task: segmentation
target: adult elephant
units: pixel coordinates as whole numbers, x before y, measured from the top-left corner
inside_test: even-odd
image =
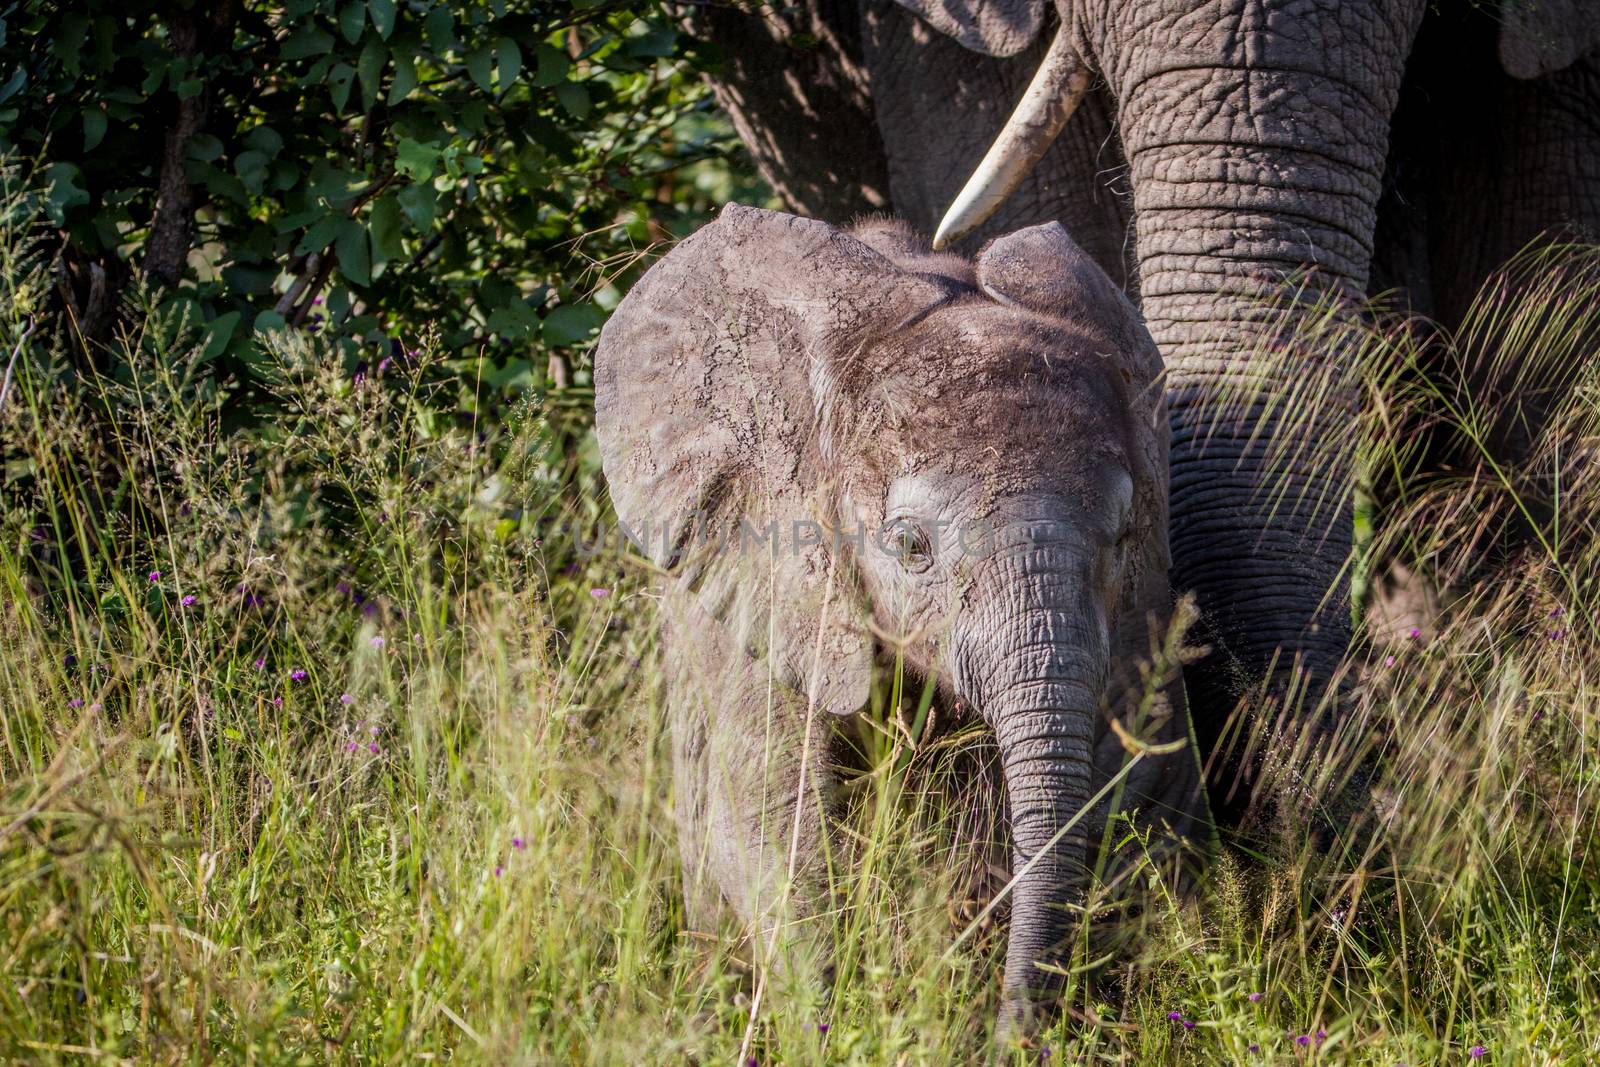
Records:
[[[1427,63],[1407,71],[1425,16],[1423,0],[988,0],[804,0],[796,7],[706,9],[698,26],[727,56],[716,90],[765,176],[795,210],[833,221],[885,209],[970,250],[991,235],[1054,218],[1136,299],[1167,364],[1171,441],[1173,582],[1198,596],[1211,655],[1187,675],[1202,748],[1213,750],[1242,687],[1298,665],[1316,681],[1331,677],[1351,637],[1346,572],[1352,537],[1347,427],[1356,393],[1335,352],[1272,355],[1299,312],[1263,314],[1263,300],[1291,283],[1301,306],[1366,295],[1377,254],[1382,285],[1407,287],[1419,311],[1460,308],[1456,294],[1543,228],[1593,222],[1600,169],[1593,111],[1574,110],[1573,101],[1595,103],[1600,17],[1585,0],[1521,0],[1498,12],[1466,4],[1426,16]],[[1484,147],[1450,143],[1437,131],[1462,128],[1538,158],[1555,190],[1530,196],[1517,162],[1483,162]],[[1226,758],[1213,763],[1213,805],[1225,820],[1242,816],[1251,768]],[[1490,114],[1455,114],[1450,82],[1471,83],[1473,99],[1531,78],[1561,88],[1502,93]],[[1389,155],[1391,124],[1404,95],[1403,121],[1428,129],[1403,156]],[[1481,198],[1520,181],[1523,201],[1500,217]],[[1312,378],[1319,383],[1316,403],[1277,403]],[[1483,222],[1469,240],[1450,224],[1458,210]],[[1481,180],[1452,185],[1452,173],[1473,168]],[[1414,197],[1431,199],[1424,219]],[[1216,396],[1231,397],[1219,418]]]

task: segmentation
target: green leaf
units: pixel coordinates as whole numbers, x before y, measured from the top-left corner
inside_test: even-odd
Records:
[[[341,274],[355,284],[364,286],[370,283],[370,264],[369,241],[366,229],[356,220],[346,219],[341,223],[334,245]]]
[[[572,82],[564,82],[555,88],[555,93],[559,102],[574,118],[583,119],[590,113],[591,103],[587,90],[583,85]]]
[[[107,129],[107,117],[105,112],[97,107],[90,107],[83,112],[84,142],[83,149],[87,152],[96,148],[104,137]]]
[[[433,146],[403,136],[396,145],[396,170],[401,174],[415,181],[427,181],[433,177],[439,154]]]
[[[381,263],[404,255],[401,239],[402,211],[398,198],[393,194],[385,194],[374,203],[368,218],[368,224],[374,260]]]
[[[522,339],[530,337],[539,329],[540,323],[536,315],[520,300],[514,300],[511,304],[494,310],[488,317],[486,325],[490,332],[507,339]]]
[[[253,324],[253,329],[258,332],[282,329],[286,326],[286,318],[281,314],[272,310],[264,310],[256,314]]]
[[[340,32],[347,42],[354,44],[361,36],[365,24],[366,4],[361,0],[346,0],[339,10],[338,21]]]
[[[367,7],[373,25],[382,39],[388,40],[394,29],[396,18],[396,7],[395,0],[368,0]]]
[[[239,154],[234,161],[234,169],[248,191],[258,195],[262,193],[265,185],[269,160],[266,154],[258,150],[250,149]]]
[[[283,41],[281,48],[281,54],[283,58],[292,60],[303,59],[326,54],[332,50],[335,41],[332,35],[312,27],[308,26],[296,31]]]
[[[274,157],[280,152],[284,145],[284,141],[281,135],[269,125],[262,124],[252,128],[244,138],[244,143],[248,148],[261,152],[269,157]]]
[[[424,20],[424,33],[435,51],[442,53],[448,50],[455,42],[452,14],[447,6],[441,5],[430,10]]]
[[[492,92],[493,55],[489,46],[484,45],[470,51],[465,58],[465,65],[472,80],[484,93]]]
[[[496,60],[498,73],[499,89],[502,93],[509,89],[522,70],[522,56],[520,48],[512,38],[501,38],[496,46]]]
[[[370,110],[375,104],[380,86],[382,72],[388,57],[388,47],[378,38],[369,38],[358,59],[358,74],[361,82],[363,95],[363,110]]]
[[[332,102],[336,111],[341,112],[345,111],[356,72],[350,65],[341,62],[335,66],[329,75],[328,80]]]
[[[664,26],[654,28],[639,36],[628,39],[624,47],[628,54],[635,57],[648,57],[661,58],[673,56],[678,34],[670,27]]]
[[[537,71],[533,82],[537,87],[548,88],[565,80],[570,69],[571,63],[567,55],[558,49],[546,43],[541,43],[536,52]]]
[[[542,333],[546,343],[560,346],[576,344],[586,340],[604,322],[605,314],[593,305],[585,303],[559,306],[548,313],[543,320]]]
[[[198,358],[201,363],[214,359],[224,351],[241,318],[239,310],[217,316],[207,327],[206,340]]]
[[[187,152],[188,158],[204,162],[210,162],[217,159],[222,155],[224,148],[222,141],[213,135],[202,133],[196,133],[189,141]]]
[[[418,79],[415,65],[411,56],[397,52],[394,56],[395,64],[395,71],[387,98],[388,105],[393,106],[405,99],[417,87]]]
[[[295,254],[303,254],[322,251],[334,239],[340,228],[340,224],[343,220],[342,216],[335,214],[324,216],[310,228],[295,248]]]
[[[433,189],[425,183],[408,185],[398,193],[397,200],[414,229],[425,232],[432,228],[436,216],[437,198]]]
[[[311,195],[327,200],[332,206],[341,207],[350,202],[368,183],[367,177],[361,172],[340,170],[324,162],[319,162],[313,166],[306,188]]]
[[[46,197],[47,213],[58,226],[63,222],[67,208],[88,204],[91,199],[87,191],[78,184],[82,177],[82,171],[75,164],[62,162],[51,165],[43,173],[47,188]]]

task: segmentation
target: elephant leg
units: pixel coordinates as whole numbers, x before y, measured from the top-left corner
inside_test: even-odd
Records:
[[[683,668],[672,684],[672,738],[677,817],[688,917],[695,927],[712,928],[730,911],[747,933],[751,959],[783,976],[827,976],[830,956],[816,918],[826,897],[829,850],[834,844],[824,824],[836,785],[829,751],[834,735],[833,717],[806,706],[803,699],[784,686],[766,681],[764,664],[738,656],[731,671],[687,677],[694,668]]]
[[[1173,612],[1160,606],[1169,599],[1164,578],[1140,610],[1128,612],[1120,626],[1103,715],[1097,725],[1091,786],[1097,793],[1125,767],[1143,745],[1150,748],[1117,790],[1115,811],[1131,813],[1135,829],[1148,836],[1158,862],[1173,861],[1183,876],[1199,870],[1199,860],[1213,849],[1215,836],[1189,711],[1182,670],[1177,658],[1181,635],[1172,633]],[[1090,849],[1113,846],[1127,828],[1107,827],[1114,812],[1110,797],[1091,815]],[[1130,864],[1103,855],[1107,880],[1114,880]]]
[[[1536,79],[1516,78],[1502,69],[1497,48],[1504,28],[1495,11],[1463,5],[1426,16],[1411,55],[1395,121],[1371,290],[1397,289],[1405,309],[1428,316],[1465,345],[1466,382],[1454,358],[1424,369],[1425,376],[1471,395],[1476,403],[1499,414],[1480,442],[1467,442],[1423,413],[1397,436],[1408,441],[1419,435],[1424,446],[1411,469],[1395,473],[1378,464],[1374,488],[1380,526],[1427,482],[1456,478],[1483,460],[1482,450],[1507,468],[1526,460],[1554,408],[1568,395],[1582,363],[1551,345],[1553,359],[1497,330],[1462,330],[1463,320],[1486,282],[1526,247],[1569,240],[1600,242],[1600,128],[1592,119],[1600,110],[1600,56],[1591,53]],[[1503,539],[1475,552],[1474,568],[1496,566],[1534,540],[1534,530],[1553,521],[1553,507],[1535,492],[1521,496],[1527,512],[1505,530]],[[1406,573],[1389,572],[1384,584],[1422,591],[1405,606],[1424,615],[1403,624],[1425,623],[1428,601],[1453,596],[1452,586],[1469,585],[1479,574]],[[1550,258],[1531,271],[1501,275],[1496,302],[1508,302],[1527,284],[1555,287],[1560,261]],[[1404,568],[1408,560],[1379,561]]]

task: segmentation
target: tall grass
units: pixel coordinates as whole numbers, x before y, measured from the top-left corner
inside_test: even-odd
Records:
[[[985,744],[977,734],[927,740],[885,714],[863,729],[867,771],[852,783],[847,826],[856,850],[828,917],[839,976],[831,997],[772,978],[752,1025],[753,976],[727,937],[684,926],[646,573],[617,555],[581,558],[540,519],[594,520],[601,487],[558,440],[571,396],[534,401],[506,426],[435,419],[421,392],[429,353],[361,380],[301,335],[261,339],[265,401],[280,414],[266,435],[224,438],[190,324],[133,315],[124,379],[68,374],[71,328],[51,325],[28,340],[0,420],[5,476],[0,579],[0,1057],[21,1061],[412,1061],[632,1063],[949,1063],[988,1056],[1004,942],[970,883],[970,821],[939,778],[940,750]],[[1369,468],[1400,462],[1392,428],[1426,417],[1457,446],[1453,467],[1381,516],[1368,555],[1440,574],[1451,601],[1412,636],[1365,630],[1350,663],[1348,743],[1276,749],[1278,821],[1225,850],[1190,897],[1152,888],[1130,937],[1080,945],[1060,1023],[1032,1046],[1000,1053],[1021,1063],[1587,1063],[1600,1056],[1600,788],[1594,524],[1600,505],[1588,452],[1600,427],[1599,366],[1575,361],[1599,308],[1592,253],[1570,251],[1587,268],[1569,287],[1491,287],[1461,338],[1384,329],[1363,344],[1406,374],[1375,376]],[[1463,406],[1453,362],[1484,352],[1574,363],[1542,429],[1504,456],[1491,449],[1509,391]],[[1356,754],[1376,763],[1371,805],[1337,848],[1314,848],[1304,815],[1340,788]],[[1500,554],[1451,552],[1489,522],[1515,515],[1536,534]],[[9,260],[5,352],[16,342],[39,264]]]

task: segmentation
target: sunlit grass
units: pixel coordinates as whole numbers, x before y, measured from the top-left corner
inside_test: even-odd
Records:
[[[193,387],[193,332],[156,322],[125,340],[139,355],[133,380],[69,381],[65,335],[40,333],[0,414],[6,466],[0,590],[0,1057],[22,1061],[330,1060],[630,1063],[954,1063],[987,1055],[1004,946],[995,917],[973,925],[974,823],[940,753],[982,758],[982,735],[919,734],[884,712],[860,734],[867,769],[848,790],[850,855],[826,920],[839,978],[831,997],[772,978],[752,1027],[753,974],[732,932],[689,931],[683,921],[647,574],[634,564],[541,541],[540,517],[597,518],[599,485],[549,456],[553,403],[494,429],[428,419],[415,366],[360,381],[297,338],[271,342],[272,401],[282,413],[268,443],[218,445],[216,401]],[[1363,634],[1349,664],[1354,715],[1336,744],[1273,739],[1279,821],[1219,856],[1192,897],[1148,886],[1136,930],[1080,943],[1062,1021],[1018,1062],[1422,1064],[1590,1062],[1600,1051],[1600,820],[1593,530],[1600,502],[1589,457],[1600,421],[1593,369],[1575,360],[1597,293],[1576,285],[1490,294],[1461,341],[1438,353],[1529,351],[1577,366],[1543,431],[1512,456],[1494,454],[1494,410],[1438,404],[1461,377],[1386,376],[1364,462],[1396,464],[1382,434],[1424,410],[1466,442],[1451,470],[1378,518],[1371,558],[1397,558],[1443,575],[1453,602],[1414,637]],[[1306,815],[1338,792],[1358,750],[1377,761],[1373,803],[1330,853],[1308,844]],[[1514,515],[1543,532],[1487,569],[1454,550]],[[1393,364],[1423,362],[1409,335],[1384,326],[1363,344]],[[7,354],[22,326],[19,313],[1,330]]]

